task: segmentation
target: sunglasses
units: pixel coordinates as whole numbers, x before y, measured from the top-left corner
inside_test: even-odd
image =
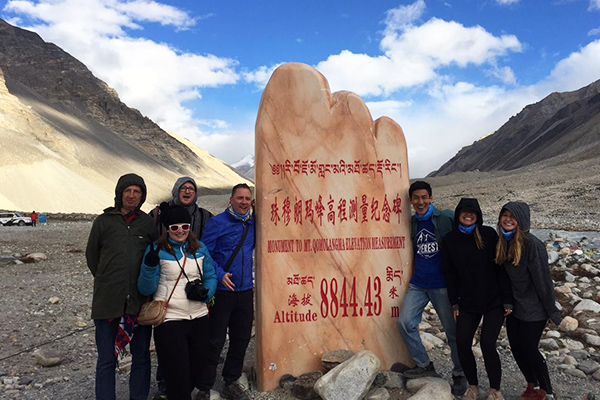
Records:
[[[185,223],[183,224],[173,224],[168,226],[168,229],[173,232],[175,232],[179,230],[180,228],[184,231],[186,231],[190,229],[190,224]]]

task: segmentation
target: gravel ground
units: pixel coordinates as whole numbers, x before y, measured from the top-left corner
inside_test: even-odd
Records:
[[[90,221],[61,221],[55,222],[51,220],[49,225],[36,227],[0,227],[0,256],[18,253],[23,255],[38,252],[45,253],[49,259],[34,263],[20,265],[0,263],[0,369],[0,399],[92,399],[94,390],[94,372],[96,360],[93,323],[89,318],[92,289],[92,277],[85,264],[84,250],[91,225]],[[550,362],[550,372],[558,399],[582,399],[584,393],[591,390],[600,395],[600,383],[592,378],[576,378],[560,371]],[[501,349],[503,367],[503,390],[507,399],[517,399],[524,388],[523,379],[507,349]],[[49,368],[38,366],[32,354],[35,348],[62,353],[65,359],[60,365]],[[437,371],[449,380],[451,367],[449,357],[443,349],[437,349],[431,352]],[[292,399],[290,393],[281,389],[268,393],[252,393],[253,398]],[[118,373],[118,399],[127,399],[127,371]],[[402,390],[393,390],[392,399],[405,399],[410,396]],[[253,343],[247,357],[247,365],[253,364]],[[486,388],[487,380],[483,374],[481,378],[481,386]],[[435,325],[437,317],[428,322]],[[480,375],[484,368],[480,362]]]

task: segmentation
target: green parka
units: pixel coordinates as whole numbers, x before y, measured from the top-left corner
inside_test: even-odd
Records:
[[[119,317],[125,313],[134,315],[138,314],[145,297],[138,292],[137,285],[143,254],[148,245],[156,239],[156,232],[153,219],[139,209],[146,198],[146,187],[142,178],[134,174],[128,174],[120,177],[115,190],[115,206],[107,208],[93,223],[86,249],[87,266],[94,277],[94,284],[91,319],[106,319]],[[132,185],[138,185],[142,190],[142,197],[136,211],[137,215],[130,223],[126,222],[124,216],[120,211],[122,204],[122,196],[124,189]]]

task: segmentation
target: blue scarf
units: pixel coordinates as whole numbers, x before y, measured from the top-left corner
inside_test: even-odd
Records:
[[[511,231],[505,231],[504,228],[501,227],[501,232],[504,237],[509,242],[516,233],[516,229],[515,229]]]
[[[250,208],[247,213],[243,214],[243,215],[236,212],[231,204],[228,205],[228,210],[231,215],[235,217],[235,218],[244,222],[248,221],[251,218],[252,214],[252,209]]]
[[[430,219],[434,209],[433,204],[430,204],[428,209],[426,213],[422,215],[419,215],[419,214],[415,212],[415,217],[420,221],[424,221]]]
[[[471,234],[473,231],[476,225],[477,224],[473,224],[469,226],[464,226],[463,224],[459,223],[458,226],[459,229],[462,233],[467,234]]]

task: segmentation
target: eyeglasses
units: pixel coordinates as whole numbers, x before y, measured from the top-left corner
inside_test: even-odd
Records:
[[[182,187],[178,190],[181,192],[195,192],[195,188],[191,187]]]
[[[188,223],[184,224],[173,224],[168,226],[168,229],[173,232],[175,232],[179,230],[180,228],[184,231],[186,231],[190,229],[190,224],[186,224]]]

